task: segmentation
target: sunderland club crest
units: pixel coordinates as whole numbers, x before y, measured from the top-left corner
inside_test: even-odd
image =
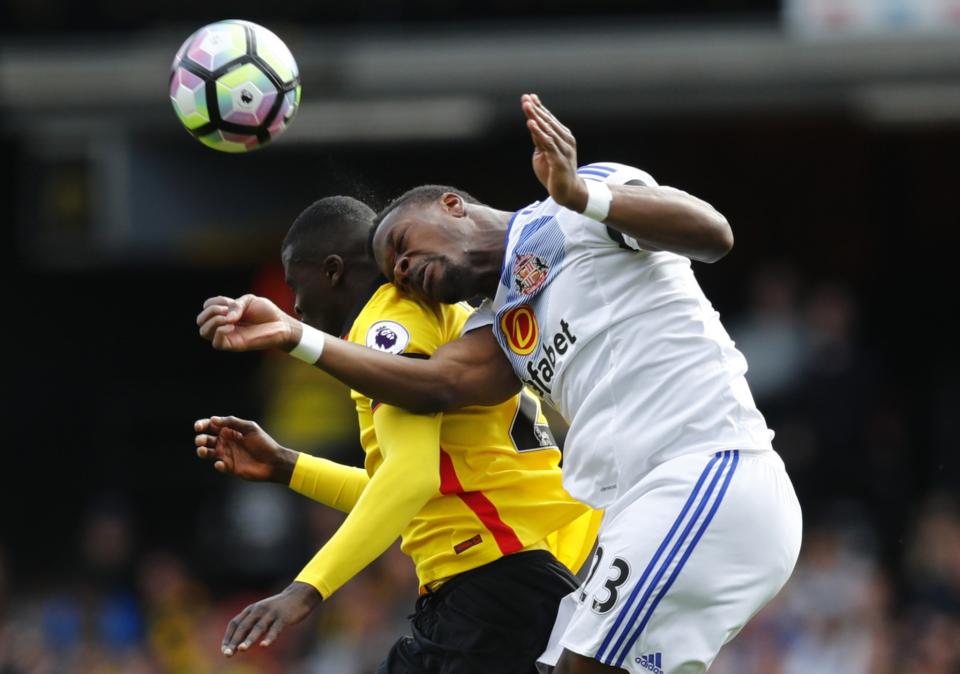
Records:
[[[525,296],[532,295],[546,282],[549,266],[541,257],[531,254],[518,254],[513,267],[514,282],[518,292]]]

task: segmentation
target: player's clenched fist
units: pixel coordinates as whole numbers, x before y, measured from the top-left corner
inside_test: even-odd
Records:
[[[236,299],[222,296],[210,298],[204,302],[203,309],[197,317],[197,324],[202,337],[212,342],[213,347],[220,350],[237,351],[261,350],[271,348],[279,348],[289,351],[299,342],[302,328],[300,322],[282,311],[268,299],[249,294]]]

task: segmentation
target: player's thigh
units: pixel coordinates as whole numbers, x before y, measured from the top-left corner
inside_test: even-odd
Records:
[[[431,639],[443,646],[446,653],[441,671],[445,674],[462,674],[498,672],[504,674],[530,674],[535,672],[535,662],[546,646],[561,599],[577,586],[572,575],[547,553],[536,552],[501,560],[494,572],[479,573],[459,581],[437,609],[437,623]]]
[[[622,674],[625,670],[621,668],[617,668],[602,664],[593,658],[581,655],[565,650],[561,656],[556,666],[549,674]]]
[[[651,473],[649,488],[605,522],[591,575],[579,595],[581,603],[560,640],[562,647],[611,667],[639,674],[697,674],[706,670],[719,650],[780,588],[790,574],[799,548],[799,509],[780,460],[730,452],[707,457],[695,456],[675,460]]]

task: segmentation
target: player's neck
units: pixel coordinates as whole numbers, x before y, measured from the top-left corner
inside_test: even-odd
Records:
[[[513,213],[494,209],[487,206],[471,205],[471,215],[477,226],[468,251],[471,266],[481,281],[481,293],[489,297],[495,294],[499,281],[505,252],[505,235]]]
[[[349,275],[344,278],[345,289],[341,296],[341,300],[336,307],[331,307],[327,332],[338,335],[349,317],[355,313],[358,307],[369,299],[371,288],[380,274],[376,266],[371,264],[352,267]]]

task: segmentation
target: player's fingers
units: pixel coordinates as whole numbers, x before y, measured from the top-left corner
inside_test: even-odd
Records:
[[[523,94],[521,101],[521,108],[525,115],[528,119],[532,118],[534,113],[535,104],[532,98],[527,94]]]
[[[196,452],[197,456],[201,459],[208,460],[217,458],[217,453],[215,449],[206,447],[197,447]]]
[[[219,427],[233,430],[242,433],[246,433],[255,431],[259,428],[256,423],[248,420],[238,418],[234,416],[213,416],[210,420]]]
[[[538,94],[532,93],[530,96],[535,105],[555,121],[561,126],[563,126],[559,121],[557,117],[547,108],[540,98]]]
[[[550,126],[554,129],[563,140],[567,142],[575,145],[575,139],[570,129],[563,124],[551,111],[541,104],[537,98],[538,103],[535,107],[539,114],[548,121]]]
[[[212,436],[216,440],[224,429],[207,418],[199,420],[194,424],[194,428],[196,436],[205,435]]]
[[[217,304],[204,308],[198,315],[196,321],[198,326],[202,325],[214,316],[227,314],[228,306]]]
[[[265,612],[263,608],[256,605],[247,609],[246,615],[242,619],[238,620],[232,633],[229,639],[225,638],[222,650],[226,655],[230,655],[234,653],[238,650],[238,645],[244,640],[258,620],[263,616]]]
[[[260,643],[261,646],[266,647],[272,644],[278,637],[285,626],[284,620],[277,618],[273,623],[263,639]]]
[[[199,434],[195,436],[195,445],[199,448],[204,448],[213,449],[216,447],[218,436],[216,436],[205,434]]]
[[[219,472],[223,473],[232,471],[231,465],[227,462],[227,458],[214,450],[209,448],[197,448],[197,456],[205,460],[213,460],[213,467]]]
[[[232,324],[227,324],[225,325],[221,325],[214,330],[211,338],[210,339],[214,348],[220,350],[228,350],[232,347],[229,336],[234,330],[235,326]]]
[[[229,656],[233,654],[234,649],[232,645],[234,642],[234,638],[238,630],[244,621],[251,612],[251,607],[250,605],[233,618],[229,622],[221,644],[221,650],[223,654]]]
[[[255,298],[255,296],[251,294],[246,294],[230,303],[227,317],[231,320],[239,320],[248,306]]]
[[[549,119],[551,123],[561,130],[568,133],[570,132],[569,128],[564,125],[542,102],[537,94],[529,94],[530,100],[534,108],[542,115]]]
[[[226,314],[222,314],[213,316],[200,325],[199,333],[204,339],[211,340],[219,328],[226,326],[233,327],[233,323],[228,318]]]
[[[204,302],[203,307],[205,309],[211,306],[216,305],[228,306],[231,302],[235,301],[233,299],[225,296],[217,296],[209,298]]]
[[[227,650],[235,652],[237,651],[240,643],[243,642],[251,630],[261,618],[263,615],[263,610],[258,607],[250,611],[246,617],[240,623],[234,633],[230,641],[227,645]]]
[[[537,120],[530,119],[527,124],[532,136],[535,146],[548,157],[556,158],[562,155],[553,136],[540,125]]]
[[[276,618],[276,614],[271,611],[262,616],[252,627],[249,632],[243,640],[238,646],[238,650],[245,651],[259,639],[274,622]]]
[[[538,126],[553,139],[559,150],[566,156],[570,156],[575,150],[575,142],[573,138],[569,133],[564,131],[559,124],[552,121],[539,107],[533,106],[532,119],[537,122]]]

